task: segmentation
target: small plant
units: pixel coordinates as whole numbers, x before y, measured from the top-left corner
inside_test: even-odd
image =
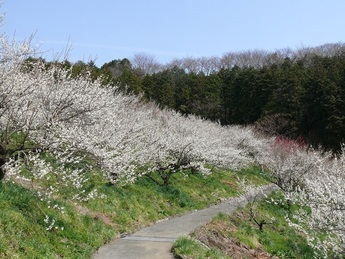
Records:
[[[188,258],[202,258],[217,259],[221,259],[232,258],[222,254],[222,253],[219,249],[213,248],[209,248],[202,244],[196,240],[189,237],[179,237],[174,243],[173,249],[172,250],[174,254],[179,256],[180,257],[182,256]]]
[[[253,200],[254,201],[249,202],[249,203],[247,207],[248,209],[248,213],[252,221],[258,226],[260,231],[263,231],[264,225],[270,224],[274,224],[274,218],[273,220],[267,221],[267,216],[265,217],[262,215],[259,216],[257,212],[257,202],[258,204],[257,198],[258,196],[256,195]],[[260,218],[262,219],[259,219]]]

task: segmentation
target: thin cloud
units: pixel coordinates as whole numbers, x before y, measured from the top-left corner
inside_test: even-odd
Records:
[[[43,41],[42,43],[55,45],[66,46],[80,47],[96,49],[105,49],[110,50],[125,51],[135,53],[142,53],[140,52],[148,53],[153,55],[171,57],[181,57],[186,56],[186,53],[182,52],[173,52],[169,51],[152,49],[146,48],[141,48],[129,47],[113,45],[96,43],[82,42],[61,41],[47,40],[48,41]]]

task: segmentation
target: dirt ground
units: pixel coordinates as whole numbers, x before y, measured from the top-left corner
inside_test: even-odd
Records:
[[[213,221],[203,226],[199,227],[195,230],[192,237],[198,240],[205,245],[210,248],[217,248],[227,255],[234,259],[254,258],[261,259],[273,258],[262,249],[260,243],[256,244],[256,248],[254,249],[240,242],[236,239],[229,236],[229,232],[233,232],[236,231],[235,227],[230,224],[219,221]]]

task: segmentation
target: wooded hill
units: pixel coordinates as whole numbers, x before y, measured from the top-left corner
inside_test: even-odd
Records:
[[[86,64],[80,61],[72,67],[76,75],[89,70],[94,78],[103,75],[104,82],[119,85],[122,90],[128,93],[141,94],[145,100],[153,100],[163,107],[172,108],[186,115],[193,114],[215,121],[219,121],[223,125],[239,124],[244,125],[254,125],[258,129],[267,133],[297,139],[313,146],[335,151],[339,150],[345,138],[345,44],[328,44],[314,48],[306,48],[294,51],[288,49],[270,53],[262,51],[252,51],[236,53],[227,53],[221,58],[208,58],[175,60],[164,66],[158,63],[150,56],[143,54],[136,55],[132,61],[125,59],[112,61],[103,65],[99,70],[93,62]],[[65,61],[64,66],[72,65]]]

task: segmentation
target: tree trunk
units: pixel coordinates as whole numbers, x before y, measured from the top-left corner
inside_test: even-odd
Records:
[[[5,160],[2,158],[0,158],[0,181],[3,180],[3,179],[5,175],[5,173],[3,169],[3,165],[5,164]]]

